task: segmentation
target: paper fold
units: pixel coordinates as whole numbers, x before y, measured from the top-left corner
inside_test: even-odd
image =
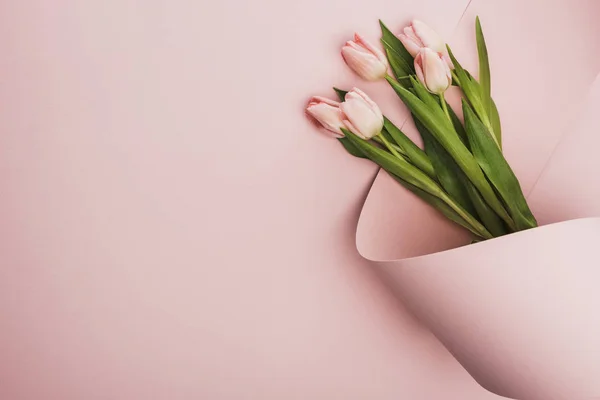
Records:
[[[593,16],[600,15],[600,3],[587,0],[528,1],[512,0],[495,1],[473,0],[450,42],[461,63],[473,72],[477,72],[477,58],[474,31],[475,16],[479,15],[482,21],[491,58],[493,95],[501,114],[503,129],[504,153],[519,178],[526,195],[531,193],[561,138],[570,131],[573,122],[585,101],[590,88],[600,69],[600,52],[590,50],[600,48],[600,27]],[[381,171],[375,181],[363,208],[357,231],[357,248],[363,256],[372,260],[409,258],[451,249],[470,242],[468,236],[398,185]],[[402,127],[411,137],[419,136],[410,121]]]
[[[381,263],[381,267],[397,294],[423,323],[429,328],[482,386],[502,396],[529,400],[582,398],[600,394],[600,382],[597,378],[600,370],[600,314],[597,310],[600,298],[597,286],[600,281],[599,255],[600,217],[565,222],[527,231],[437,254],[405,261]]]
[[[476,71],[476,56],[473,31],[476,14],[482,18],[492,64],[493,93],[502,117],[505,154],[520,180],[534,212],[542,224],[558,223],[469,246],[469,236],[405,190],[380,170],[363,208],[357,230],[357,248],[365,258],[376,261],[398,296],[403,299],[414,313],[446,346],[483,387],[502,396],[527,400],[589,398],[600,395],[600,313],[596,309],[600,302],[600,255],[597,250],[600,237],[600,190],[600,180],[595,176],[600,167],[596,149],[600,148],[600,78],[596,79],[600,68],[600,27],[594,19],[600,14],[600,3],[589,0],[525,1],[515,0],[493,1],[474,0],[450,42],[460,60],[472,71]],[[411,137],[417,134],[409,122],[403,128]]]

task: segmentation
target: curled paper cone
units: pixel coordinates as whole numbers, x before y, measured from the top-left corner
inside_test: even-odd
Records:
[[[535,400],[584,398],[600,394],[600,311],[600,291],[597,286],[600,281],[600,219],[582,219],[542,227],[442,253],[403,261],[382,263],[382,269],[398,295],[422,322],[434,333],[469,372],[483,387],[500,395],[518,399]]]
[[[387,176],[381,173],[372,189],[360,220],[357,238],[358,248],[364,256],[381,262],[380,266],[391,287],[413,312],[447,347],[478,382],[488,390],[510,398],[530,400],[600,398],[600,314],[599,310],[600,254],[596,251],[600,238],[599,203],[600,183],[586,172],[600,168],[594,149],[598,148],[600,121],[597,111],[600,104],[600,75],[592,87],[587,103],[548,164],[532,195],[534,210],[543,224],[574,218],[593,217],[559,223],[448,251],[436,253],[439,249],[456,247],[469,242],[467,236],[403,191]],[[385,207],[389,199],[396,199],[405,206],[414,200],[413,214],[405,215],[403,206],[392,211]],[[404,246],[390,246],[390,242],[372,240],[379,232],[404,241]],[[391,225],[383,224],[385,214],[406,223],[396,226],[395,236]],[[399,229],[408,232],[420,220],[425,228],[410,235],[398,234]]]
[[[377,262],[396,294],[440,340],[483,387],[502,396],[523,400],[578,399],[600,397],[600,291],[598,287],[600,280],[600,219],[591,218],[558,223],[468,246],[469,236],[394,182],[385,172],[380,172],[372,187],[362,212],[357,231],[357,248],[364,257]],[[506,0],[493,2],[473,1],[451,41],[454,53],[469,70],[476,70],[477,64],[473,45],[474,19],[479,14],[484,25],[492,65],[492,93],[501,114],[504,153],[520,181],[525,195],[531,194],[533,209],[542,224],[577,217],[600,217],[597,196],[600,186],[596,177],[599,124],[573,139],[562,140],[572,130],[600,69],[600,53],[588,50],[600,48],[600,28],[590,16],[600,14],[600,2],[558,0],[554,2]],[[551,62],[538,54],[570,55],[566,58],[553,57]],[[567,41],[557,29],[560,25],[570,33]],[[415,135],[414,127],[405,125],[403,131]],[[569,76],[568,83],[562,84],[561,76]],[[529,74],[520,68],[531,68]],[[584,150],[577,146],[586,142]]]

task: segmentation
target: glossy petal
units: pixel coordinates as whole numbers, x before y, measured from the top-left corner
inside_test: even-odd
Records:
[[[439,35],[432,29],[427,25],[421,21],[417,20],[413,20],[411,25],[416,35],[421,41],[423,43],[424,47],[428,47],[437,52],[444,52],[446,47],[445,48],[445,43]]]
[[[366,94],[358,89],[355,88],[347,94],[345,102],[341,104],[340,108],[343,114],[343,119],[347,128],[358,136],[364,139],[369,139],[379,134],[383,127],[384,120],[380,109]]]
[[[449,66],[444,59],[443,55],[428,48],[423,48],[415,60],[415,67],[419,79],[431,93],[440,94],[446,91],[452,83],[452,78]]]
[[[413,57],[417,56],[422,46],[421,45],[420,41],[416,40],[415,40],[411,37],[405,34],[400,34],[399,33],[398,38],[402,43],[406,49]]]
[[[387,65],[385,65],[378,60],[373,54],[365,52],[364,49],[357,49],[352,46],[345,46],[342,50],[342,56],[347,65],[358,75],[362,78],[368,81],[373,81],[378,80],[385,76],[387,72]]]
[[[358,75],[362,78],[369,81],[373,81],[385,78],[388,68],[388,64],[387,59],[381,50],[371,44],[358,34],[355,34],[354,41],[348,41],[343,47],[341,53],[344,60],[349,67]]]
[[[315,96],[310,101],[306,109],[307,114],[311,116],[315,120],[327,131],[331,133],[335,137],[342,137],[344,136],[340,128],[345,127],[342,118],[342,112],[340,108],[340,103],[334,101],[323,97]]]

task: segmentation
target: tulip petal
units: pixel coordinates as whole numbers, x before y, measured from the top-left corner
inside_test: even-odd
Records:
[[[430,92],[437,94],[443,93],[451,85],[451,75],[449,71],[449,67],[443,59],[441,55],[428,48],[423,48],[420,53],[421,60],[420,64],[422,65],[425,85]]]
[[[404,34],[399,34],[398,38],[402,43],[406,49],[411,55],[411,56],[416,57],[418,54],[422,46],[421,46],[414,40],[408,36]]]
[[[351,94],[352,96],[357,95],[361,97],[369,106],[376,116],[383,121],[383,115],[378,105],[364,92],[358,88],[357,89],[356,87],[352,89]]]
[[[353,133],[358,136],[362,139],[367,139],[362,134],[348,119],[344,119],[343,122],[346,128]]]
[[[414,64],[416,72],[418,78],[421,83],[426,86],[425,75],[424,76],[423,63],[423,57],[420,52],[419,53],[415,59],[415,63]]]
[[[357,135],[369,139],[381,132],[383,125],[383,117],[378,106],[361,91],[357,89],[354,89],[346,95],[346,101],[341,104],[340,108],[345,118],[352,127],[350,130]]]
[[[346,46],[342,48],[342,56],[344,60],[353,71],[365,80],[372,81],[383,78],[387,72],[387,64],[384,64],[372,54],[365,52],[362,50],[358,50],[353,47]]]
[[[419,48],[425,47],[425,46],[421,39],[416,35],[415,31],[412,26],[408,26],[410,27],[405,27],[403,31],[406,36],[412,40],[415,44],[419,46]]]
[[[413,20],[411,25],[416,35],[421,41],[423,43],[424,47],[428,47],[437,52],[444,52],[445,47],[445,43],[439,35],[432,29],[427,25],[421,21],[417,20]]]
[[[309,105],[314,104],[324,103],[334,107],[339,107],[341,103],[331,99],[325,97],[319,96],[313,96],[309,102]]]
[[[368,50],[364,47],[355,42],[351,41],[348,41],[344,47],[349,47],[355,50],[365,54],[370,54]]]
[[[357,33],[355,33],[355,42],[359,45],[363,47],[364,49],[372,54],[380,61],[387,66],[387,59],[384,54],[380,49],[364,39],[364,38]]]
[[[342,113],[337,102],[324,98],[316,96],[311,99],[306,109],[307,114],[317,121],[321,126],[335,137],[344,137],[341,129],[344,125],[342,118]]]

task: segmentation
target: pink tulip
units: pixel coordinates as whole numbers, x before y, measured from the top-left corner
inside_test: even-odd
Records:
[[[340,107],[343,114],[343,120],[348,130],[360,137],[367,140],[381,133],[383,127],[384,121],[382,113],[377,104],[370,99],[365,93],[355,87],[345,95],[345,100]]]
[[[323,97],[315,96],[309,102],[306,108],[306,112],[318,122],[324,128],[334,136],[339,138],[344,137],[341,128],[345,127],[343,120],[343,115],[340,107],[340,103]]]
[[[341,52],[342,56],[349,67],[358,75],[362,78],[369,81],[373,81],[385,78],[387,73],[388,65],[387,59],[381,50],[369,43],[363,38],[359,34],[355,34],[354,41],[348,41],[343,47]]]
[[[398,37],[408,51],[413,57],[417,56],[421,49],[427,47],[437,52],[442,54],[443,58],[451,69],[455,68],[448,54],[445,42],[442,39],[437,33],[424,23],[418,20],[413,20],[411,26],[404,28],[403,33],[399,34]]]
[[[429,48],[422,48],[415,59],[414,66],[419,79],[427,89],[430,92],[438,95],[443,93],[449,88],[452,83],[452,74],[450,69],[442,54],[436,52]]]
[[[409,27],[404,28],[403,33],[399,34],[398,37],[410,54],[414,57],[416,57],[422,48],[427,47],[437,52],[444,54],[446,53],[446,47],[445,43],[437,33],[424,23],[418,20],[413,20]]]

